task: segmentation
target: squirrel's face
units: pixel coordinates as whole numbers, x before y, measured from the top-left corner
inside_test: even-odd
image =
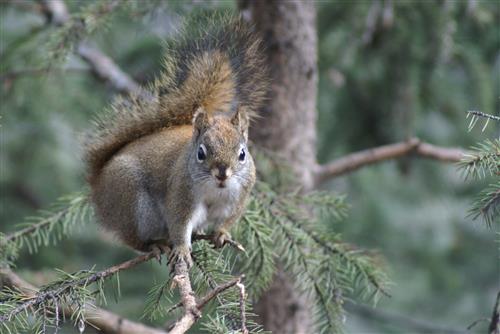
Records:
[[[191,161],[191,173],[193,180],[200,181],[205,181],[201,183],[212,184],[219,188],[231,188],[248,183],[253,172],[253,162],[251,157],[247,150],[246,124],[242,128],[239,113],[231,118],[220,116],[209,117],[205,112],[198,112],[195,118],[194,127],[193,146]]]

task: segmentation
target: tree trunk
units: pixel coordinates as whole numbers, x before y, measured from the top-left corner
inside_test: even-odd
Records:
[[[252,126],[251,138],[259,145],[279,153],[288,160],[292,169],[297,175],[297,183],[305,192],[313,187],[313,173],[316,162],[316,132],[317,54],[316,17],[314,1],[275,1],[248,1],[243,15],[248,14],[263,38],[267,49],[268,61],[271,77],[271,86],[269,99],[261,113],[262,118]],[[281,271],[276,276],[272,286],[263,296],[256,306],[256,311],[261,317],[264,327],[274,333],[311,333],[311,310],[305,297],[298,294],[290,277]]]

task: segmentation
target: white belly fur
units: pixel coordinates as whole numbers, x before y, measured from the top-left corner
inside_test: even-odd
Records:
[[[199,189],[197,204],[195,209],[188,224],[188,231],[187,236],[191,237],[192,231],[197,231],[211,225],[214,227],[222,223],[233,214],[239,199],[240,187],[238,183],[234,180],[228,180],[225,188],[218,188],[215,183],[209,182]]]

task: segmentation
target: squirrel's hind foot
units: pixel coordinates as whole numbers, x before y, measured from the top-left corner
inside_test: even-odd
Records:
[[[161,255],[164,254],[168,254],[171,252],[171,248],[165,243],[161,242],[157,243],[155,243],[150,245],[149,248],[149,250],[155,253],[155,257],[158,261],[160,265],[162,264],[161,259]]]
[[[180,245],[178,246],[174,246],[170,253],[169,259],[168,261],[169,263],[172,268],[174,267],[176,263],[182,260],[186,263],[188,269],[190,269],[191,268],[193,264],[190,247],[186,245]]]
[[[224,246],[227,243],[231,243],[232,241],[231,236],[226,230],[222,229],[219,230],[214,232],[212,239],[212,241],[216,248],[220,248]]]

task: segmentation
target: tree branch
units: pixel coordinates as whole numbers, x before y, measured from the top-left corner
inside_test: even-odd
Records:
[[[168,332],[170,334],[181,334],[187,332],[201,316],[201,309],[219,294],[233,286],[240,284],[245,275],[242,275],[231,280],[214,288],[197,302],[193,291],[189,277],[189,272],[185,261],[181,259],[174,266],[175,274],[173,281],[178,287],[181,299],[181,303],[175,305],[172,309],[178,308],[182,305],[184,309],[184,314],[174,325]],[[242,330],[244,327],[244,323],[242,323]],[[244,305],[242,309],[244,313]]]
[[[79,42],[75,48],[75,52],[89,65],[97,78],[107,83],[116,90],[121,93],[138,93],[147,95],[143,89],[110,58],[98,49],[88,45],[83,42]],[[63,0],[44,0],[41,2],[42,10],[46,16],[48,21],[58,26],[62,26],[68,23],[71,17]],[[120,2],[115,1],[110,3],[109,12]]]
[[[365,166],[387,160],[401,157],[409,155],[414,155],[426,158],[433,159],[445,162],[456,162],[460,161],[464,154],[461,150],[453,148],[445,148],[432,145],[427,143],[422,143],[418,138],[413,138],[408,141],[386,145],[349,154],[326,164],[316,166],[315,173],[315,183],[318,184],[327,180],[350,172]]]
[[[245,276],[246,275],[240,275],[240,276],[233,279],[216,287],[206,294],[203,298],[199,300],[197,304],[197,308],[201,310],[204,306],[219,294],[232,287],[236,285],[241,283],[241,282]]]
[[[478,111],[467,111],[468,115],[473,114],[471,115],[481,117],[485,118],[490,119],[497,121],[500,121],[500,117],[498,116],[488,114]]]
[[[118,315],[104,309],[96,307],[91,308],[87,308],[85,312],[87,322],[93,326],[104,332],[120,334],[134,334],[138,333],[151,334],[167,334],[164,331],[141,324],[124,318]],[[26,294],[27,298],[34,298],[38,293],[38,288],[25,281],[9,269],[2,269],[0,272],[4,284],[11,287],[16,287]],[[74,309],[69,304],[61,309],[68,318],[74,313]]]
[[[62,284],[55,288],[42,291],[22,279],[9,269],[0,269],[0,276],[6,281],[6,285],[20,288],[26,296],[22,303],[7,314],[0,316],[0,322],[9,321],[18,314],[30,308],[39,305],[48,300],[62,295],[71,288],[79,286],[86,286],[99,280],[110,277],[120,271],[129,269],[158,256],[158,252],[149,252],[104,270],[94,273],[87,277]],[[179,290],[182,301],[173,308],[184,306],[184,315],[179,319],[168,333],[173,334],[185,333],[201,316],[201,309],[218,295],[233,286],[240,284],[244,274],[214,288],[197,302],[191,286],[188,269],[185,261],[180,260],[174,265],[175,275],[173,279]],[[165,334],[165,332],[123,318],[106,310],[92,307],[85,310],[86,320],[89,324],[107,332],[123,334],[141,333],[150,334]],[[71,316],[75,310],[71,305],[65,305],[63,310],[65,315]],[[243,313],[245,306],[240,306]]]
[[[8,234],[2,239],[0,239],[0,247],[7,243],[11,242],[24,236],[32,233],[39,229],[47,227],[55,221],[60,220],[68,213],[69,209],[66,208],[48,217],[37,223],[33,224],[14,232]]]
[[[240,307],[241,327],[241,333],[244,334],[248,334],[249,332],[246,326],[246,322],[245,301],[246,297],[245,286],[240,282],[242,281],[238,281],[236,284],[239,290],[239,297],[240,297],[239,301]]]
[[[0,322],[9,321],[13,317],[31,307],[34,307],[41,304],[50,299],[56,298],[62,295],[67,291],[75,287],[82,287],[113,275],[122,270],[129,269],[139,264],[158,256],[158,252],[150,252],[111,267],[105,270],[91,274],[90,276],[65,283],[52,289],[48,289],[37,293],[33,296],[24,300],[24,301],[7,314],[0,316]]]
[[[175,275],[173,281],[178,287],[182,304],[184,309],[184,315],[176,322],[174,326],[169,332],[169,334],[181,334],[186,332],[195,322],[201,315],[196,303],[195,295],[192,289],[186,262],[182,258],[174,266]]]
[[[236,285],[245,277],[245,275],[241,275],[227,282],[217,286],[207,293],[203,298],[199,299],[196,305],[197,309],[200,310],[213,299],[217,297],[219,294]],[[168,313],[183,306],[182,301],[170,308],[167,312]]]

